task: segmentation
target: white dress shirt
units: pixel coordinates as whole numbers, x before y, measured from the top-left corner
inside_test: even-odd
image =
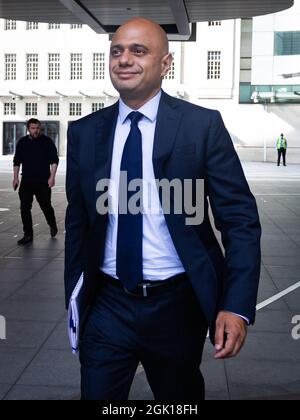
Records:
[[[143,179],[147,186],[151,186],[151,204],[149,200],[149,189],[143,188],[143,202],[144,206],[143,221],[143,279],[151,281],[164,280],[176,275],[185,271],[175,248],[169,232],[161,206],[157,189],[154,182],[155,178],[152,160],[155,128],[159,104],[161,96],[161,90],[157,95],[139,109],[137,110],[144,115],[138,125],[142,135],[143,167]],[[127,117],[131,112],[136,111],[130,108],[120,99],[119,106],[119,114],[115,132],[110,180],[114,187],[109,189],[109,194],[113,210],[109,215],[104,257],[104,261],[100,269],[105,273],[115,278],[118,278],[116,274],[116,260],[118,217],[116,209],[118,209],[118,197],[121,162],[124,146],[130,131],[131,122]]]

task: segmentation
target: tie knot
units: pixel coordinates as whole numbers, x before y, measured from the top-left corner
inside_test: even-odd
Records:
[[[132,123],[137,125],[140,120],[141,120],[144,115],[142,113],[135,111],[133,112],[131,112],[128,116],[128,117],[131,121]]]

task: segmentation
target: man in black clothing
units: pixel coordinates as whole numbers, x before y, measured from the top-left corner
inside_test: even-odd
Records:
[[[34,195],[35,196],[45,216],[50,229],[51,237],[55,237],[58,231],[55,217],[54,210],[51,204],[51,189],[55,184],[55,178],[59,160],[56,147],[51,139],[41,133],[41,124],[39,120],[35,119],[30,119],[27,123],[27,127],[29,134],[18,141],[14,158],[14,173],[13,186],[15,190],[18,188],[20,166],[22,163],[22,179],[19,191],[21,215],[24,233],[24,237],[18,241],[18,245],[24,245],[33,241],[33,228],[31,210]]]

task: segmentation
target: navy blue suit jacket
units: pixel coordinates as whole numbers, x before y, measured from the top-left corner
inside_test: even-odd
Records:
[[[254,324],[261,261],[260,248],[261,229],[255,199],[251,193],[230,137],[218,111],[209,110],[169,96],[163,92],[159,106],[154,143],[153,158],[155,179],[204,179],[205,187],[204,222],[197,226],[188,226],[185,222],[186,215],[165,214],[166,222],[176,249],[200,303],[209,324],[213,326],[218,310],[231,311],[245,316]],[[65,285],[67,306],[75,285],[82,271],[85,273],[85,285],[91,300],[97,286],[97,271],[103,259],[108,215],[97,215],[96,208],[97,193],[96,185],[99,180],[110,176],[114,135],[118,114],[118,103],[112,106],[87,116],[71,124],[68,131],[67,170],[66,188],[68,203],[66,218],[65,263]],[[210,203],[217,229],[221,232],[224,256],[213,231],[208,214],[208,202]]]

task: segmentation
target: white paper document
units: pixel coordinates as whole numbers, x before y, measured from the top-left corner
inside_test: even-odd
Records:
[[[74,289],[70,299],[68,311],[68,330],[70,343],[72,350],[73,354],[77,354],[79,349],[80,327],[80,292],[82,288],[83,282],[83,273],[82,273]]]

